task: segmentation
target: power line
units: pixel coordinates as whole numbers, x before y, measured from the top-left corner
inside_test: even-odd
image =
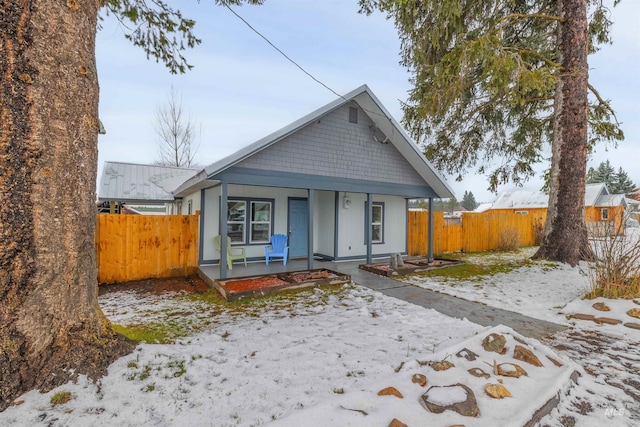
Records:
[[[340,98],[348,102],[349,100],[342,95],[338,93],[307,71],[304,68],[291,58],[273,43],[265,36],[257,30],[246,20],[235,11],[227,4],[224,4],[226,8],[246,25],[255,33],[263,39],[279,53],[303,72],[319,84]],[[392,120],[385,114],[381,114],[377,112],[371,111],[361,106],[360,107],[366,112],[383,117],[392,122]],[[396,132],[393,125],[392,132]]]
[[[227,4],[224,6],[231,11],[235,16],[243,22],[253,31],[262,38],[270,45],[289,61],[293,64],[303,72],[315,81],[330,91],[337,96],[347,101],[348,100],[331,88],[315,77],[287,55],[280,49],[275,45],[266,37],[258,31],[242,17],[237,13]]]

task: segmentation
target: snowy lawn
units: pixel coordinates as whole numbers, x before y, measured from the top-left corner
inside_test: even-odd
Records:
[[[359,390],[379,378],[394,373],[401,363],[426,357],[454,342],[459,342],[483,329],[465,320],[456,319],[352,285],[337,288],[314,289],[229,304],[215,296],[195,297],[172,295],[141,297],[133,293],[112,293],[99,298],[103,309],[112,322],[124,325],[172,323],[170,331],[178,335],[193,334],[177,340],[176,344],[140,344],[134,353],[115,362],[99,384],[95,385],[83,378],[76,384],[70,383],[45,394],[33,391],[19,397],[25,402],[0,413],[0,425],[103,426],[172,426],[176,425],[210,426],[261,425],[300,409],[315,405],[331,397]],[[53,406],[50,399],[60,391],[71,392],[71,401]]]
[[[533,261],[529,259],[535,252],[538,247],[530,247],[511,252],[490,252],[466,254],[455,254],[456,258],[464,260],[467,264],[403,277],[400,280],[413,285],[459,297],[467,300],[481,302],[492,306],[519,313],[532,317],[562,324],[567,322],[564,309],[567,304],[585,295],[590,288],[587,263],[583,263],[573,268],[567,265],[546,261]]]

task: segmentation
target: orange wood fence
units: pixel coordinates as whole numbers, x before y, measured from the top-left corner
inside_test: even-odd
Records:
[[[105,215],[97,215],[95,243],[96,247],[99,283],[108,283],[129,281],[150,278],[185,276],[195,274],[198,261],[198,240],[199,232],[198,221],[199,215]]]
[[[434,212],[434,254],[455,251],[473,252],[500,249],[512,245],[519,247],[536,245],[544,225],[547,213],[538,213],[526,215],[522,215],[511,213],[464,213],[459,221],[453,222],[449,220],[445,220],[442,212]],[[428,251],[428,233],[429,213],[422,211],[410,211],[408,229],[408,255],[425,255]]]

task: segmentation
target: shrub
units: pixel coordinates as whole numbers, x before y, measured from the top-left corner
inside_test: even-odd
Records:
[[[634,233],[626,236],[614,234],[595,240],[592,246],[596,260],[590,271],[591,292],[586,297],[591,298],[597,297],[630,299],[640,296],[640,236]]]
[[[518,229],[514,227],[505,227],[500,229],[498,238],[499,238],[497,250],[507,252],[517,250],[519,241]]]

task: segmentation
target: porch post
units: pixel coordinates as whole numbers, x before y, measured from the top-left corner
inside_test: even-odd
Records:
[[[220,216],[219,221],[221,241],[220,254],[220,279],[227,279],[227,240],[228,236],[227,223],[228,214],[227,191],[228,189],[226,181],[221,181],[221,197]]]
[[[314,238],[314,209],[315,189],[308,189],[308,249],[307,247],[308,270],[312,270],[314,267],[313,251],[314,245],[313,236]]]
[[[433,209],[433,198],[429,197],[428,200],[428,221],[429,219],[428,226],[428,261],[433,263],[434,256],[433,258],[434,237],[433,235],[434,231],[433,218],[434,220]]]
[[[372,194],[367,192],[367,203],[365,217],[366,226],[365,233],[366,245],[367,249],[366,256],[366,263],[371,265],[372,261],[372,202]]]

